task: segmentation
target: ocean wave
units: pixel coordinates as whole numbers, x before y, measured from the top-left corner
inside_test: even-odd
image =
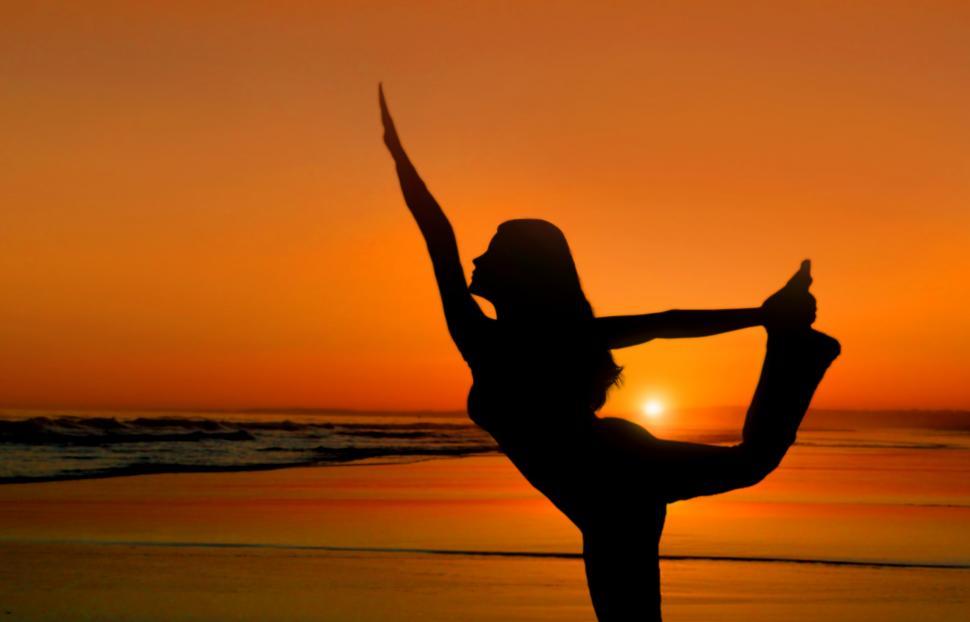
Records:
[[[313,421],[234,419],[211,419],[188,417],[146,417],[130,418],[63,416],[0,420],[0,483],[20,483],[167,473],[261,470],[303,466],[328,466],[379,460],[398,461],[464,456],[498,451],[490,437],[470,423],[422,421],[380,422],[376,421]]]
[[[211,439],[226,440],[253,440],[253,432],[324,432],[375,438],[420,438],[458,431],[467,431],[475,428],[472,424],[427,422],[411,423],[296,422],[290,420],[274,421],[247,421],[173,417],[122,419],[110,417],[90,417],[65,416],[61,417],[35,417],[17,420],[0,420],[0,443],[39,444],[80,444],[141,442],[155,440],[178,441],[195,441]]]

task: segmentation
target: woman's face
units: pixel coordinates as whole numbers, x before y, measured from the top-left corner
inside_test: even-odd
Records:
[[[494,298],[499,290],[501,280],[500,276],[505,257],[503,256],[501,234],[496,234],[483,254],[473,260],[474,268],[472,272],[469,288],[470,292],[494,303]]]

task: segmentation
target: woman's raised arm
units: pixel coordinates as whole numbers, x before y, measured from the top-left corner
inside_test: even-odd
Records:
[[[402,146],[384,97],[383,90],[379,86],[379,97],[384,133],[384,141],[394,159],[404,199],[424,238],[431,258],[444,310],[449,333],[466,360],[477,341],[481,327],[487,319],[469,292],[459,255],[456,239],[451,224],[417,172]]]

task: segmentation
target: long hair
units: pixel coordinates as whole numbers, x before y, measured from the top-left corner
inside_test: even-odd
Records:
[[[509,258],[502,276],[503,295],[514,300],[515,306],[535,320],[533,330],[544,335],[544,345],[555,360],[558,373],[563,373],[584,402],[594,411],[603,406],[609,388],[619,383],[622,368],[616,364],[605,342],[595,329],[593,310],[583,291],[573,257],[565,237],[560,229],[547,221],[538,219],[518,219],[504,222],[498,228],[495,239],[501,239],[502,254]]]

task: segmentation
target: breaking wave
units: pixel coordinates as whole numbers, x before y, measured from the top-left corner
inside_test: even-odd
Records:
[[[167,417],[120,418],[116,417],[40,416],[20,419],[0,419],[0,483],[34,482],[159,473],[261,470],[298,466],[322,466],[371,461],[388,462],[471,455],[498,451],[491,439],[471,423],[409,420],[400,422],[370,421],[312,421]]]

